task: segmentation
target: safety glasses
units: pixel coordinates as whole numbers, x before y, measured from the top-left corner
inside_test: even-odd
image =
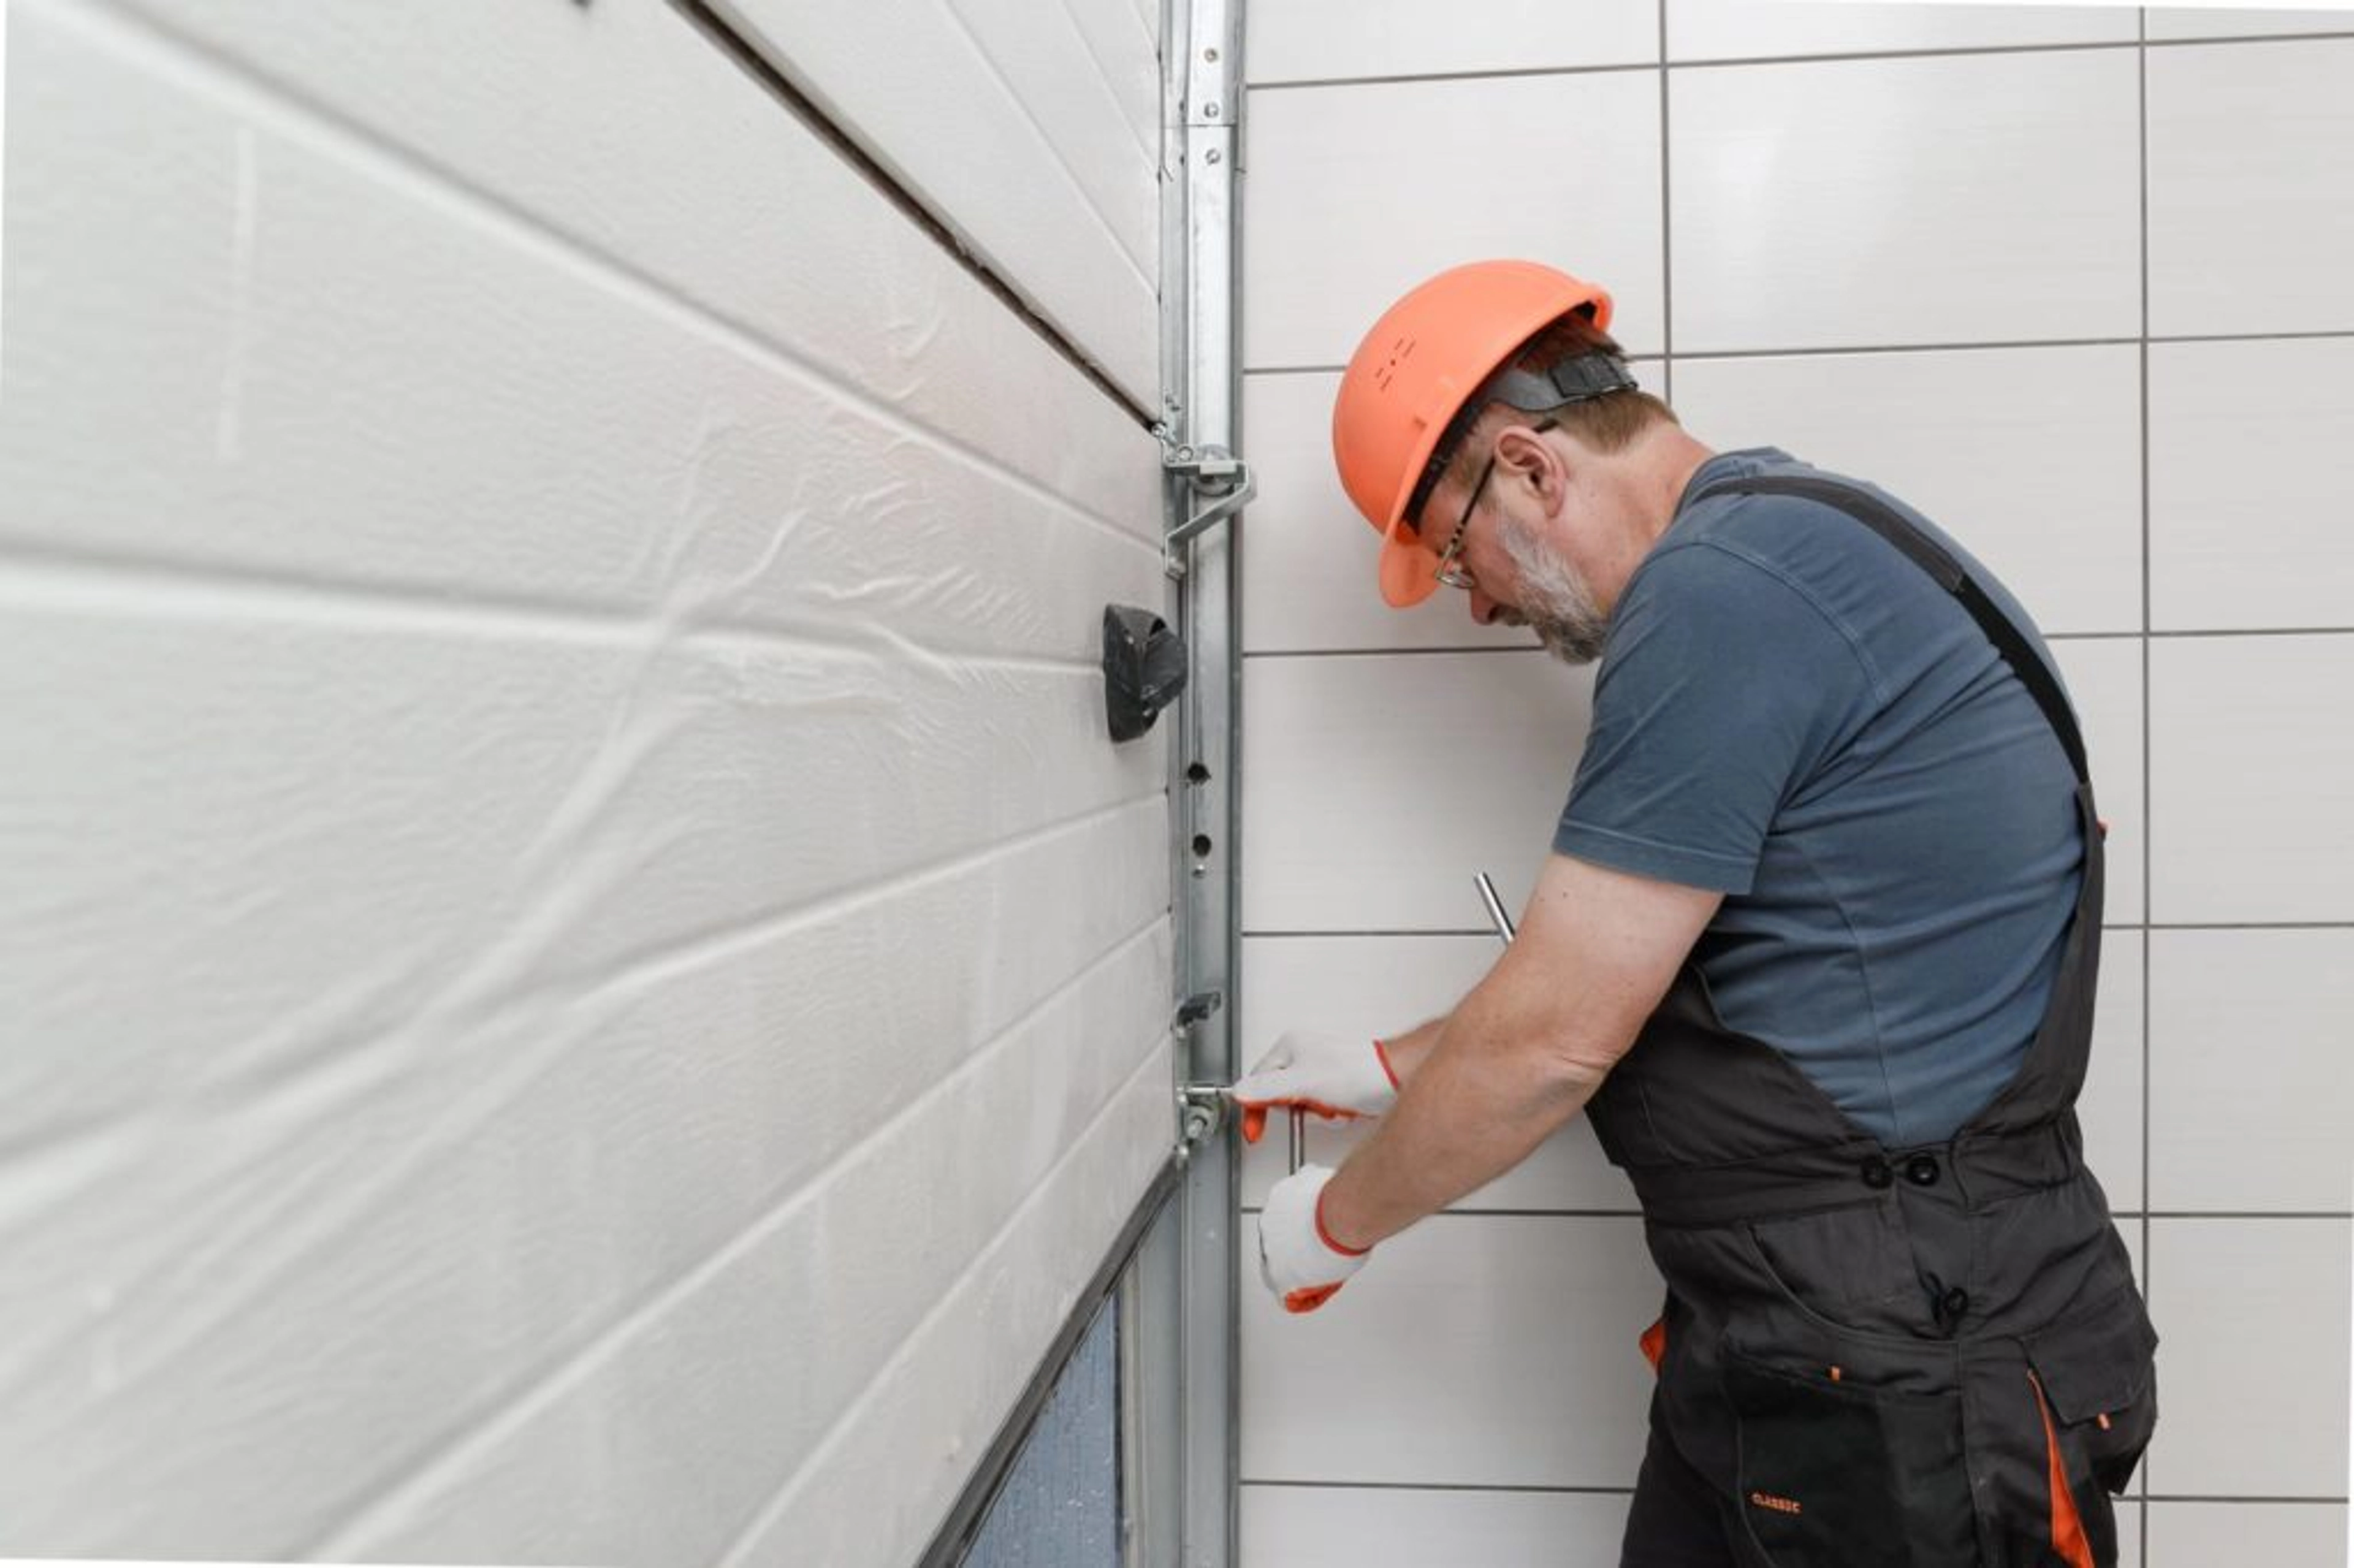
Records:
[[[1468,539],[1468,531],[1474,513],[1497,465],[1497,456],[1491,448],[1490,456],[1480,471],[1447,546],[1438,556],[1434,572],[1435,580],[1443,585],[1467,590],[1476,588],[1476,580],[1469,568],[1458,563]],[[1531,428],[1539,434],[1557,427],[1557,420],[1546,417]]]

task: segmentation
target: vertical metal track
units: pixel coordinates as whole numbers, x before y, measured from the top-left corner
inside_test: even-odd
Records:
[[[1238,449],[1235,184],[1239,148],[1242,0],[1170,0],[1164,36],[1164,373],[1167,438],[1196,452]],[[1235,1075],[1239,683],[1235,524],[1192,538],[1175,609],[1193,662],[1180,711],[1173,801],[1180,999],[1217,993],[1225,1003],[1190,1025],[1179,1054],[1179,1084],[1226,1084]],[[1232,1568],[1236,1560],[1239,1370],[1236,1295],[1237,1156],[1233,1139],[1218,1134],[1196,1150],[1182,1186],[1179,1241],[1182,1363],[1182,1568]],[[1172,480],[1168,493],[1172,526],[1182,522],[1195,500],[1191,487]]]

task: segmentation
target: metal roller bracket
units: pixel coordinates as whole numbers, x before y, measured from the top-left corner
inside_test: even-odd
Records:
[[[1163,446],[1163,469],[1182,478],[1194,495],[1210,498],[1210,505],[1169,530],[1164,538],[1164,569],[1172,579],[1182,579],[1186,574],[1185,547],[1192,540],[1240,511],[1256,495],[1256,482],[1248,464],[1220,447]]]

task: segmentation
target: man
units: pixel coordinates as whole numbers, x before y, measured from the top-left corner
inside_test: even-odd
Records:
[[[1606,291],[1531,262],[1485,262],[1444,272],[1402,298],[1364,339],[1340,386],[1333,440],[1344,489],[1383,537],[1379,584],[1393,606],[1457,587],[1478,621],[1528,625],[1561,658],[1599,661],[1589,742],[1515,943],[1451,1014],[1383,1041],[1290,1033],[1233,1091],[1254,1139],[1272,1108],[1382,1118],[1338,1173],[1310,1165],[1271,1191],[1260,1219],[1263,1274],[1293,1311],[1321,1306],[1387,1237],[1509,1169],[1582,1108],[1638,1194],[1668,1302],[1641,1344],[1659,1375],[1622,1560],[1625,1565],[2095,1565],[2116,1557],[2109,1492],[2122,1490],[2155,1425],[2154,1335],[2076,1127],[2099,949],[2102,849],[2075,720],[2027,615],[1962,547],[1897,500],[1768,448],[1714,454],[1636,386],[1611,339]]]

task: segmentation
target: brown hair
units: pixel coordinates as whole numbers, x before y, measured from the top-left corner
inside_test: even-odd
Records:
[[[1670,406],[1652,393],[1628,389],[1565,404],[1548,410],[1520,410],[1500,402],[1488,403],[1449,456],[1446,470],[1458,485],[1469,482],[1478,460],[1472,454],[1485,450],[1485,441],[1473,439],[1513,422],[1546,416],[1596,453],[1607,454],[1625,449],[1643,431],[1661,422],[1681,424]],[[1624,354],[1613,337],[1595,324],[1589,313],[1582,308],[1553,322],[1522,344],[1511,362],[1518,368],[1543,376],[1560,363],[1598,352],[1617,355]]]

